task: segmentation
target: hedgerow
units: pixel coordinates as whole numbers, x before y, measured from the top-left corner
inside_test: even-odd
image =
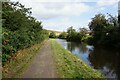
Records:
[[[25,8],[21,3],[17,2],[5,2],[3,3],[2,4],[2,23],[3,21],[2,28],[2,60],[3,64],[11,58],[18,50],[26,48],[31,46],[35,44],[36,43],[40,42],[47,38],[48,38],[48,33],[45,29],[44,31],[42,27],[42,22],[37,21],[34,17],[31,16],[31,13],[30,8]]]

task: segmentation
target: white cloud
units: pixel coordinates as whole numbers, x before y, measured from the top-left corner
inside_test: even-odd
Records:
[[[97,9],[95,9],[95,14],[100,13],[107,8],[103,7],[97,7]]]
[[[118,4],[118,0],[98,0],[97,3],[98,6],[108,6],[117,5]]]
[[[44,28],[47,29],[53,29],[57,31],[63,31],[67,30],[68,27],[70,27],[70,25],[73,26],[75,26],[77,24],[72,22],[67,18],[62,18],[64,19],[59,19],[59,21],[53,21],[55,22],[51,21],[43,21]],[[74,24],[75,25],[73,25],[73,24]],[[54,26],[54,27],[53,28],[53,26]]]
[[[83,3],[74,3],[74,4],[70,2],[66,3],[65,0],[52,0],[50,1],[58,1],[53,3],[51,2],[49,2],[49,0],[18,0],[19,2],[25,5],[25,7],[32,7],[33,16],[35,17],[39,17],[41,19],[47,19],[57,17],[72,16],[76,16],[81,14],[90,10],[90,6],[87,5]],[[66,0],[67,1],[73,1],[71,0]],[[62,3],[57,3],[57,2],[61,2]],[[13,1],[15,0],[10,0]]]
[[[32,9],[32,15],[36,18],[41,21],[42,20],[44,27],[44,28],[48,29],[52,29],[60,31],[65,30],[69,27],[72,26],[73,26],[77,29],[84,26],[85,27],[89,27],[87,26],[90,20],[89,21],[85,20],[87,21],[83,21],[75,22],[79,20],[74,21],[74,19],[70,17],[77,17],[75,16],[79,17],[82,13],[83,14],[87,12],[89,16],[89,14],[90,12],[94,14],[94,13],[98,12],[102,12],[105,8],[106,10],[106,6],[111,6],[116,5],[117,1],[112,0],[106,1],[108,0],[10,0],[13,1],[18,1],[23,4],[26,6],[24,7],[31,7]],[[85,3],[82,2],[96,2],[96,5],[91,5],[93,6],[88,5]],[[56,21],[54,20],[59,20],[60,18],[60,21]],[[71,18],[73,21],[69,20]]]
[[[80,27],[84,27],[88,28],[87,24],[88,24],[87,20],[85,21],[79,20],[81,21],[74,21],[68,18],[62,18],[64,19],[60,19],[57,21],[52,22],[54,21],[43,21],[44,28],[47,29],[59,31],[65,31],[71,26],[73,26],[74,29],[79,30]]]

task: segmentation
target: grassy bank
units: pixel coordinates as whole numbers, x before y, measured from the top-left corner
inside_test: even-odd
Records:
[[[3,78],[19,78],[27,67],[28,67],[30,63],[33,58],[38,52],[41,47],[46,41],[41,42],[43,43],[39,43],[32,46],[28,48],[21,50],[20,50],[16,53],[17,54],[13,56],[5,65],[4,67],[3,65]]]
[[[102,78],[103,80],[104,76],[102,74],[97,71],[93,69],[89,66],[83,62],[83,61],[73,54],[72,54],[67,50],[65,49],[59,44],[54,40],[51,40],[52,48],[54,56],[53,55],[55,62],[55,63],[57,70],[58,76],[64,78],[95,78],[97,79],[100,78],[98,79]]]

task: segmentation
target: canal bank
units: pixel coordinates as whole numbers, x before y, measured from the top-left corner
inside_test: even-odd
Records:
[[[73,54],[78,56],[81,59],[87,64],[93,68],[93,69],[97,70],[103,74],[106,78],[119,79],[120,77],[120,70],[119,65],[120,67],[120,62],[119,58],[120,56],[120,52],[116,50],[110,49],[109,50],[107,49],[101,48],[103,47],[96,46],[96,47],[82,43],[73,42],[69,42],[63,39],[56,39],[57,42],[63,46],[61,47],[63,47],[68,50]]]
[[[105,79],[103,75],[98,71],[93,69],[85,63],[77,56],[74,55],[69,51],[65,49],[58,43],[54,40],[51,40],[51,44],[53,52],[53,56],[57,70],[57,73],[59,77],[64,78],[94,78],[101,79],[99,78],[104,79]]]

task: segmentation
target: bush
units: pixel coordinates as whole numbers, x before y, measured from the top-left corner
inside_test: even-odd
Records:
[[[56,36],[55,32],[51,32],[49,36],[49,38],[56,38]]]
[[[15,3],[5,2],[7,3],[2,3],[2,12],[3,10],[2,18],[4,21],[3,20],[2,32],[3,30],[2,35],[2,55],[3,53],[2,60],[3,64],[11,57],[13,53],[16,53],[16,51],[29,47],[38,42],[40,42],[47,38],[48,38],[48,33],[47,31],[42,29],[42,27],[41,22],[37,21],[35,18],[30,15],[30,11],[31,12],[29,8],[26,8],[21,4],[17,2]]]

